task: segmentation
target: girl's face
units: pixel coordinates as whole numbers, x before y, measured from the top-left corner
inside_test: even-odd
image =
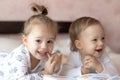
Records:
[[[23,42],[27,48],[30,54],[35,58],[39,60],[43,59],[47,57],[47,53],[51,54],[50,53],[52,52],[54,44],[55,36],[56,35],[49,31],[45,25],[35,25],[33,26],[32,24],[33,27],[31,31],[27,36],[23,36]]]
[[[96,57],[100,57],[102,55],[105,48],[105,34],[103,28],[99,25],[94,25],[90,26],[87,28],[82,32],[81,33],[79,37],[79,40],[76,40],[75,43],[77,48],[79,49],[80,53],[82,53],[82,55],[88,55],[86,54],[92,55]]]

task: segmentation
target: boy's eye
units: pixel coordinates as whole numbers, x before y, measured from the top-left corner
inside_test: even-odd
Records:
[[[102,37],[102,41],[105,41],[105,37]]]
[[[105,37],[102,37],[102,40],[105,40]]]
[[[97,39],[93,39],[92,41],[97,41]]]

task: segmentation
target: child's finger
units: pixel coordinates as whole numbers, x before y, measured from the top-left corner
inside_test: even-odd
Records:
[[[84,61],[90,61],[92,58],[92,56],[90,55],[86,55],[83,60]]]
[[[49,59],[48,57],[47,64],[51,64],[53,60],[52,57],[51,58],[48,54]]]
[[[56,61],[54,61],[51,63],[51,67],[53,70],[54,72]]]
[[[50,58],[52,56],[51,53],[47,53],[48,58]]]
[[[50,65],[53,61],[53,57],[51,57],[48,59],[50,63]]]
[[[56,55],[54,58],[55,61],[61,64],[62,59],[62,55]]]
[[[51,54],[51,56],[53,60],[57,58],[56,57],[59,55],[55,54]]]
[[[57,61],[53,61],[51,64],[51,66],[55,66],[56,62]]]

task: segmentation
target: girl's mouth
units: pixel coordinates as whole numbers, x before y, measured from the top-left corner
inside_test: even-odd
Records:
[[[39,55],[44,56],[48,55],[47,54],[47,52],[42,52],[38,51]]]

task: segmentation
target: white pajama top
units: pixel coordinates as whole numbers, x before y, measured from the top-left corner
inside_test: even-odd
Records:
[[[17,48],[15,49],[6,56],[2,56],[2,61],[0,61],[0,80],[42,80],[42,76],[41,71],[42,71],[44,67],[44,63],[48,60],[46,59],[45,59],[39,62],[39,64],[33,69],[35,70],[31,70],[31,66],[30,55],[25,46],[23,44],[21,45]]]
[[[82,75],[81,72],[81,68],[82,64],[81,57],[79,52],[74,52],[69,55],[67,63],[63,65],[62,70],[60,74],[60,75],[65,76],[75,77],[78,76]],[[110,59],[106,53],[105,53],[99,58],[97,59],[100,61],[104,68],[104,71],[100,73],[107,74],[110,76],[113,76],[118,75],[117,71],[114,66],[111,62]],[[97,71],[96,73],[98,73]]]

